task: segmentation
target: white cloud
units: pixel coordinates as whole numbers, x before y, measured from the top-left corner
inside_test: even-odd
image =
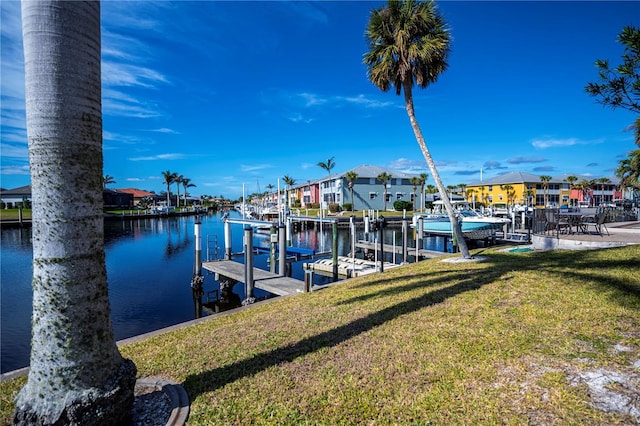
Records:
[[[168,128],[157,128],[159,129],[154,129],[148,130],[152,132],[153,132],[169,134],[178,134],[180,133],[176,131]]]
[[[244,165],[240,165],[240,171],[245,172],[249,172],[271,168],[272,166],[267,164],[253,165],[246,165],[242,164]]]
[[[166,160],[170,160],[183,159],[187,157],[186,155],[178,153],[169,153],[167,154],[160,154],[152,156],[136,157],[129,158],[130,161],[147,161]]]
[[[538,138],[531,141],[532,146],[539,149],[543,149],[559,147],[567,147],[577,145],[590,145],[599,144],[603,142],[602,140],[598,140],[586,141],[575,138],[569,138],[561,139],[553,138],[547,137],[549,138]]]

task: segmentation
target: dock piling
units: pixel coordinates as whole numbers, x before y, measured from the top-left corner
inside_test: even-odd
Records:
[[[278,228],[279,250],[279,263],[278,274],[282,277],[286,276],[286,228],[281,222]]]
[[[275,274],[276,268],[276,252],[278,240],[277,229],[273,223],[270,229],[270,272]]]
[[[231,260],[232,258],[232,241],[231,228],[231,224],[227,219],[224,223],[224,231],[225,253],[225,260]]]
[[[255,299],[253,295],[254,280],[253,277],[253,229],[247,224],[244,229],[244,243],[245,265],[244,275],[245,289],[245,298],[242,303],[244,305],[254,303]]]
[[[338,281],[338,230],[337,223],[333,221],[332,228],[332,250],[333,272],[333,281],[336,282]]]
[[[311,288],[313,284],[313,280],[314,272],[313,270],[305,270],[304,283],[304,292],[306,293],[311,291]]]

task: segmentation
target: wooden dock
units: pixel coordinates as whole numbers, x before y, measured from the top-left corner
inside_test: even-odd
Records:
[[[449,254],[449,253],[442,252],[433,250],[419,249],[418,254],[419,257],[428,258],[433,258],[443,256]],[[379,245],[373,242],[369,242],[361,240],[356,243],[356,248],[360,248],[368,250],[379,250]],[[384,253],[392,253],[395,251],[396,254],[402,254],[402,245],[396,245],[384,244]],[[416,253],[416,247],[407,247],[407,255],[410,256],[415,257]]]
[[[279,296],[283,296],[301,293],[304,291],[304,282],[288,277],[283,277],[273,273],[255,267],[253,270],[254,283],[254,287]],[[229,260],[218,260],[220,261],[206,262],[202,262],[203,269],[216,274],[222,276],[244,283],[245,277],[245,265],[241,263]]]
[[[338,256],[338,276],[341,277],[352,278],[371,274],[378,271],[379,264],[376,262],[355,258],[346,257]],[[322,275],[332,276],[333,272],[333,259],[320,259],[315,262],[303,264],[303,269],[313,271]],[[401,266],[399,265],[388,262],[384,262],[384,270],[391,269]]]

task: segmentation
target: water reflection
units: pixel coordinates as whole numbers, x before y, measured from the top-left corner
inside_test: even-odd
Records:
[[[208,302],[218,301],[217,310],[238,306],[244,298],[244,286],[240,283],[218,283],[212,274],[204,274],[201,288],[193,288],[194,234],[195,216],[153,219],[111,220],[105,222],[105,250],[112,323],[116,339],[126,338],[184,322],[207,313],[198,305],[199,300],[205,308]],[[4,372],[27,366],[30,348],[32,256],[31,228],[1,229],[1,301],[0,371]],[[201,216],[203,244],[202,251],[205,260],[224,253],[224,226],[219,215]],[[291,245],[295,247],[311,248],[319,252],[330,252],[332,243],[331,227],[325,226],[322,234],[313,229],[304,229],[292,234]],[[340,229],[338,235],[338,253],[345,256],[350,250],[349,229]],[[232,252],[242,252],[242,225],[232,225]],[[291,277],[304,281],[303,260],[291,263]],[[268,271],[268,253],[254,257],[254,266]],[[332,281],[331,277],[314,274],[314,285],[323,285]],[[255,235],[254,246],[268,247],[269,237]],[[402,240],[390,229],[384,237],[387,244]],[[357,239],[373,239],[374,234],[365,235],[363,230],[358,230]],[[255,289],[255,298],[260,299],[271,296],[259,289]],[[389,253],[386,260],[392,261]]]

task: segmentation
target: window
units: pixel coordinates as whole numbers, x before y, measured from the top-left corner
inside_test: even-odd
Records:
[[[493,195],[489,195],[488,197],[488,201],[489,203],[493,203]]]
[[[370,192],[369,195],[369,199],[375,199],[377,197],[377,193],[373,192]]]
[[[501,201],[503,200],[503,195],[501,194],[500,193],[498,198],[500,202]]]
[[[396,195],[396,200],[400,200],[404,197],[404,193],[400,192],[397,192]]]
[[[392,195],[392,194],[387,193],[386,196],[386,202],[387,202],[391,201]]]
[[[490,191],[490,193],[493,189],[493,185],[489,185],[488,187],[488,191]]]

